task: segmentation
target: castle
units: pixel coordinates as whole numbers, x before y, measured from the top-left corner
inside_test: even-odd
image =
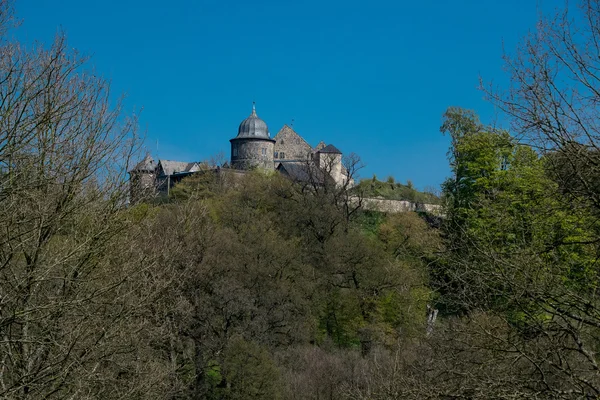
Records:
[[[342,164],[342,154],[335,146],[321,142],[314,148],[288,125],[284,125],[275,136],[271,139],[267,124],[257,116],[255,104],[253,104],[251,115],[240,123],[236,137],[230,139],[231,147],[230,162],[220,166],[209,166],[201,162],[185,162],[160,159],[156,161],[149,155],[129,171],[131,196],[132,201],[145,197],[159,195],[168,196],[170,189],[183,178],[192,174],[210,170],[218,172],[228,170],[238,174],[255,169],[278,172],[291,179],[301,181],[319,175],[324,179],[331,179],[336,185],[353,184],[352,179]],[[320,174],[311,174],[315,170]],[[323,178],[325,171],[328,178]]]

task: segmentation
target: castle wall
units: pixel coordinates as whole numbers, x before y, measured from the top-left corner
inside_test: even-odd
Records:
[[[279,132],[275,137],[276,142],[274,148],[274,161],[276,162],[280,160],[297,160],[302,161],[307,160],[310,156],[312,148],[307,142],[292,129],[286,125]]]
[[[267,170],[274,170],[273,158],[274,142],[267,140],[239,140],[232,141],[231,163],[233,168],[244,169],[259,168]]]
[[[156,192],[155,181],[155,174],[151,173],[143,172],[130,172],[130,199],[131,203],[135,203],[155,196]]]
[[[362,207],[367,210],[384,212],[389,213],[395,213],[415,211],[422,211],[439,216],[443,216],[443,211],[442,206],[433,204],[428,204],[414,203],[409,201],[397,200],[391,200],[379,198],[362,198]],[[358,202],[358,198],[352,198],[354,203]]]
[[[327,171],[336,183],[336,185],[340,186],[344,185],[345,177],[342,173],[342,155],[335,153],[317,153],[319,157],[319,165],[323,170]]]

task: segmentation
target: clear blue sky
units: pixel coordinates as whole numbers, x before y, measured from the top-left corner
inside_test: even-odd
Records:
[[[16,0],[17,16],[24,21],[17,34],[22,41],[38,40],[49,43],[59,28],[65,30],[71,46],[90,56],[96,72],[111,80],[115,93],[126,93],[129,111],[142,108],[141,127],[146,133],[147,146],[156,156],[156,140],[160,158],[188,161],[205,159],[222,150],[229,158],[229,139],[236,135],[238,125],[250,113],[253,100],[257,102],[258,115],[266,121],[273,136],[285,124],[295,119],[294,129],[314,146],[321,140],[335,145],[345,153],[356,152],[366,165],[360,176],[394,177],[399,181],[412,180],[417,187],[438,186],[449,173],[446,155],[449,140],[439,133],[441,117],[447,106],[459,106],[476,110],[485,123],[497,118],[494,108],[483,100],[483,94],[477,90],[479,76],[503,85],[507,80],[502,68],[503,44],[510,53],[523,35],[534,28],[539,7],[551,11],[561,0],[371,0],[236,1],[228,0],[115,0],[93,1],[71,0]]]

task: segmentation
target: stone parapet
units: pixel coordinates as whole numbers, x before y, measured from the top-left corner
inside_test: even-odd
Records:
[[[411,212],[418,212],[420,211],[429,213],[438,216],[443,216],[443,209],[441,205],[418,203],[402,200],[392,200],[380,198],[362,198],[362,207],[367,210],[390,213]],[[350,198],[355,204],[359,201],[358,197]]]

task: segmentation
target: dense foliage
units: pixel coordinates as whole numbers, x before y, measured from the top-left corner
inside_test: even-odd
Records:
[[[398,200],[409,201],[414,203],[429,204],[440,204],[440,198],[433,193],[428,191],[422,192],[415,189],[410,181],[405,184],[397,183],[393,177],[388,177],[385,182],[378,180],[375,175],[370,179],[362,179],[359,183],[353,190],[353,192],[368,198],[381,198],[391,200]]]
[[[167,283],[168,293],[161,293],[151,302],[162,311],[156,339],[165,342],[159,348],[171,349],[163,356],[157,353],[156,358],[177,380],[179,386],[171,388],[173,395],[187,397],[201,393],[207,398],[245,398],[252,396],[263,398],[317,398],[331,392],[337,398],[354,382],[341,370],[336,385],[330,382],[321,387],[312,383],[310,364],[323,362],[322,356],[358,369],[361,358],[375,351],[389,353],[400,343],[409,343],[424,334],[426,306],[432,295],[426,285],[426,264],[439,242],[437,233],[415,214],[381,217],[367,230],[361,225],[369,217],[356,213],[350,219],[339,188],[294,183],[278,175],[267,176],[257,171],[236,180],[224,173],[209,172],[181,182],[170,203],[156,207],[140,204],[127,212],[150,214],[142,221],[146,234],[134,250],[148,257],[148,272],[156,270],[154,280]],[[307,365],[297,365],[297,357],[305,357]],[[297,377],[305,375],[304,382],[296,382]],[[182,198],[180,193],[190,193],[190,197]],[[296,385],[305,385],[299,393]]]

